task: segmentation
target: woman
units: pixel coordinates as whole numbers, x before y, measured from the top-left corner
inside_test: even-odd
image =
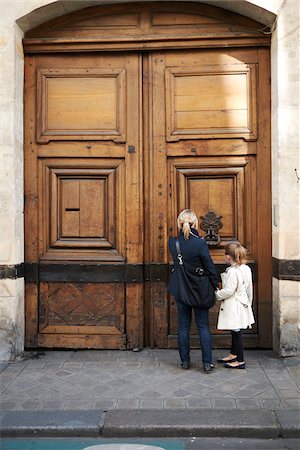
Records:
[[[176,247],[176,238],[172,237],[169,240],[169,247],[174,263],[174,268],[171,275],[168,290],[176,299],[178,311],[178,347],[181,360],[181,367],[186,370],[190,368],[190,343],[189,338],[192,310],[194,311],[196,325],[198,329],[202,353],[202,359],[204,372],[208,373],[213,370],[212,357],[212,340],[209,328],[209,313],[208,309],[186,305],[180,301],[177,271],[178,265]],[[193,210],[185,209],[179,215],[177,221],[179,232],[179,242],[183,259],[188,264],[196,266],[201,266],[209,275],[210,281],[215,290],[217,287],[217,273],[209,253],[206,241],[200,237],[197,231],[198,225],[198,220]]]
[[[251,268],[245,264],[245,259],[246,251],[242,245],[235,243],[230,243],[225,248],[225,260],[229,267],[221,276],[222,280],[222,289],[216,291],[216,298],[221,301],[217,327],[218,329],[227,330],[231,330],[232,340],[231,350],[228,356],[218,360],[218,362],[225,363],[225,367],[231,369],[245,369],[245,363],[243,351],[243,341],[241,329],[251,328],[251,325],[255,322],[252,310],[252,303],[253,293]]]

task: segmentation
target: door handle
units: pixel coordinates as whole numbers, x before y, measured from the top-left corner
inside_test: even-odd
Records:
[[[218,215],[214,212],[215,211],[209,210],[205,216],[200,216],[200,219],[202,219],[202,222],[200,224],[200,228],[206,232],[206,233],[203,238],[204,238],[209,246],[215,246],[219,244],[221,239],[220,235],[219,234],[219,230],[223,227],[223,223],[221,221],[222,215]]]

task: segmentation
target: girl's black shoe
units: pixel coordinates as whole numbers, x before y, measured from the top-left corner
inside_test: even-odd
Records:
[[[218,359],[217,360],[218,363],[223,363],[223,364],[237,361],[237,358],[233,358],[229,360],[225,360],[222,358]]]
[[[236,366],[231,366],[231,365],[227,363],[223,366],[226,368],[231,369],[245,369],[246,367],[245,363],[240,364]]]

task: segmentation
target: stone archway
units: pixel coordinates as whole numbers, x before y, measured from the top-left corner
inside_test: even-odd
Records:
[[[4,88],[2,100],[1,129],[3,137],[1,157],[3,161],[4,176],[1,177],[1,191],[3,211],[0,221],[1,234],[2,238],[0,267],[1,271],[1,360],[13,359],[23,351],[24,342],[23,313],[24,296],[23,291],[23,201],[22,173],[23,159],[23,64],[22,41],[23,32],[47,20],[66,13],[71,3],[66,1],[48,2],[43,0],[39,2],[20,1],[14,4],[2,2],[1,6],[4,23],[1,56],[5,63],[2,82]],[[293,0],[284,1],[268,2],[268,6],[265,1],[249,1],[231,2],[222,0],[206,2],[217,6],[221,6],[257,20],[266,25],[273,24],[280,9],[280,14],[274,39],[272,54],[274,64],[272,69],[274,106],[273,133],[273,176],[274,228],[273,232],[274,242],[273,256],[278,269],[274,279],[274,348],[284,355],[294,354],[297,344],[297,315],[292,318],[286,312],[286,307],[297,298],[298,286],[292,280],[297,280],[297,273],[289,275],[281,264],[297,257],[292,249],[279,246],[282,237],[297,229],[297,208],[291,219],[286,210],[286,200],[279,195],[280,190],[286,192],[291,196],[294,191],[293,179],[285,176],[279,178],[277,159],[281,152],[286,153],[285,139],[289,140],[289,148],[297,148],[297,135],[288,136],[289,123],[295,118],[294,110],[298,107],[292,78],[286,83],[287,78],[284,74],[290,71],[297,75],[297,63],[293,49],[297,50],[297,38],[296,29],[299,21]],[[297,162],[297,152],[289,151],[291,165]],[[88,5],[89,1],[76,2],[78,9]],[[291,103],[286,104],[287,92],[291,92]],[[278,75],[277,65],[280,60],[283,71]],[[278,138],[279,120],[284,126]],[[283,295],[287,298],[285,304],[280,299]],[[284,97],[281,93],[283,84],[285,88]],[[290,30],[289,35],[284,34],[286,29]],[[294,242],[293,248],[297,248]],[[281,83],[283,77],[285,82]]]
[[[271,279],[270,184],[269,37],[261,33],[262,24],[211,5],[179,2],[141,3],[95,6],[54,19],[26,32],[23,43],[26,55],[25,86],[25,194],[28,199],[25,210],[25,268],[32,272],[26,281],[26,346],[98,348],[173,347],[177,345],[177,318],[176,303],[166,295],[170,259],[167,247],[168,236],[174,232],[177,213],[185,207],[194,208],[200,218],[213,209],[223,217],[224,225],[219,246],[210,250],[218,272],[224,271],[224,248],[229,241],[240,241],[245,247],[255,275],[255,308],[258,324],[246,335],[247,346],[271,347]],[[210,313],[215,347],[228,346],[228,334],[217,332],[215,326],[218,309],[217,305]],[[196,330],[191,330],[193,345],[197,345]],[[260,189],[260,202],[255,198]],[[96,199],[88,203],[89,195]]]

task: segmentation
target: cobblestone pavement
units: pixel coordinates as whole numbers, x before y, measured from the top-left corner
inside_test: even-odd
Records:
[[[247,366],[246,370],[229,370],[216,363],[214,372],[205,375],[201,369],[203,365],[199,362],[200,350],[192,350],[192,362],[190,370],[186,371],[180,368],[177,350],[144,349],[140,352],[93,350],[28,352],[16,362],[1,364],[0,384],[1,388],[1,408],[5,410],[70,410],[153,409],[214,409],[271,410],[300,409],[300,358],[279,359],[272,351],[246,351],[245,355]],[[214,360],[228,352],[215,349],[213,353]]]

